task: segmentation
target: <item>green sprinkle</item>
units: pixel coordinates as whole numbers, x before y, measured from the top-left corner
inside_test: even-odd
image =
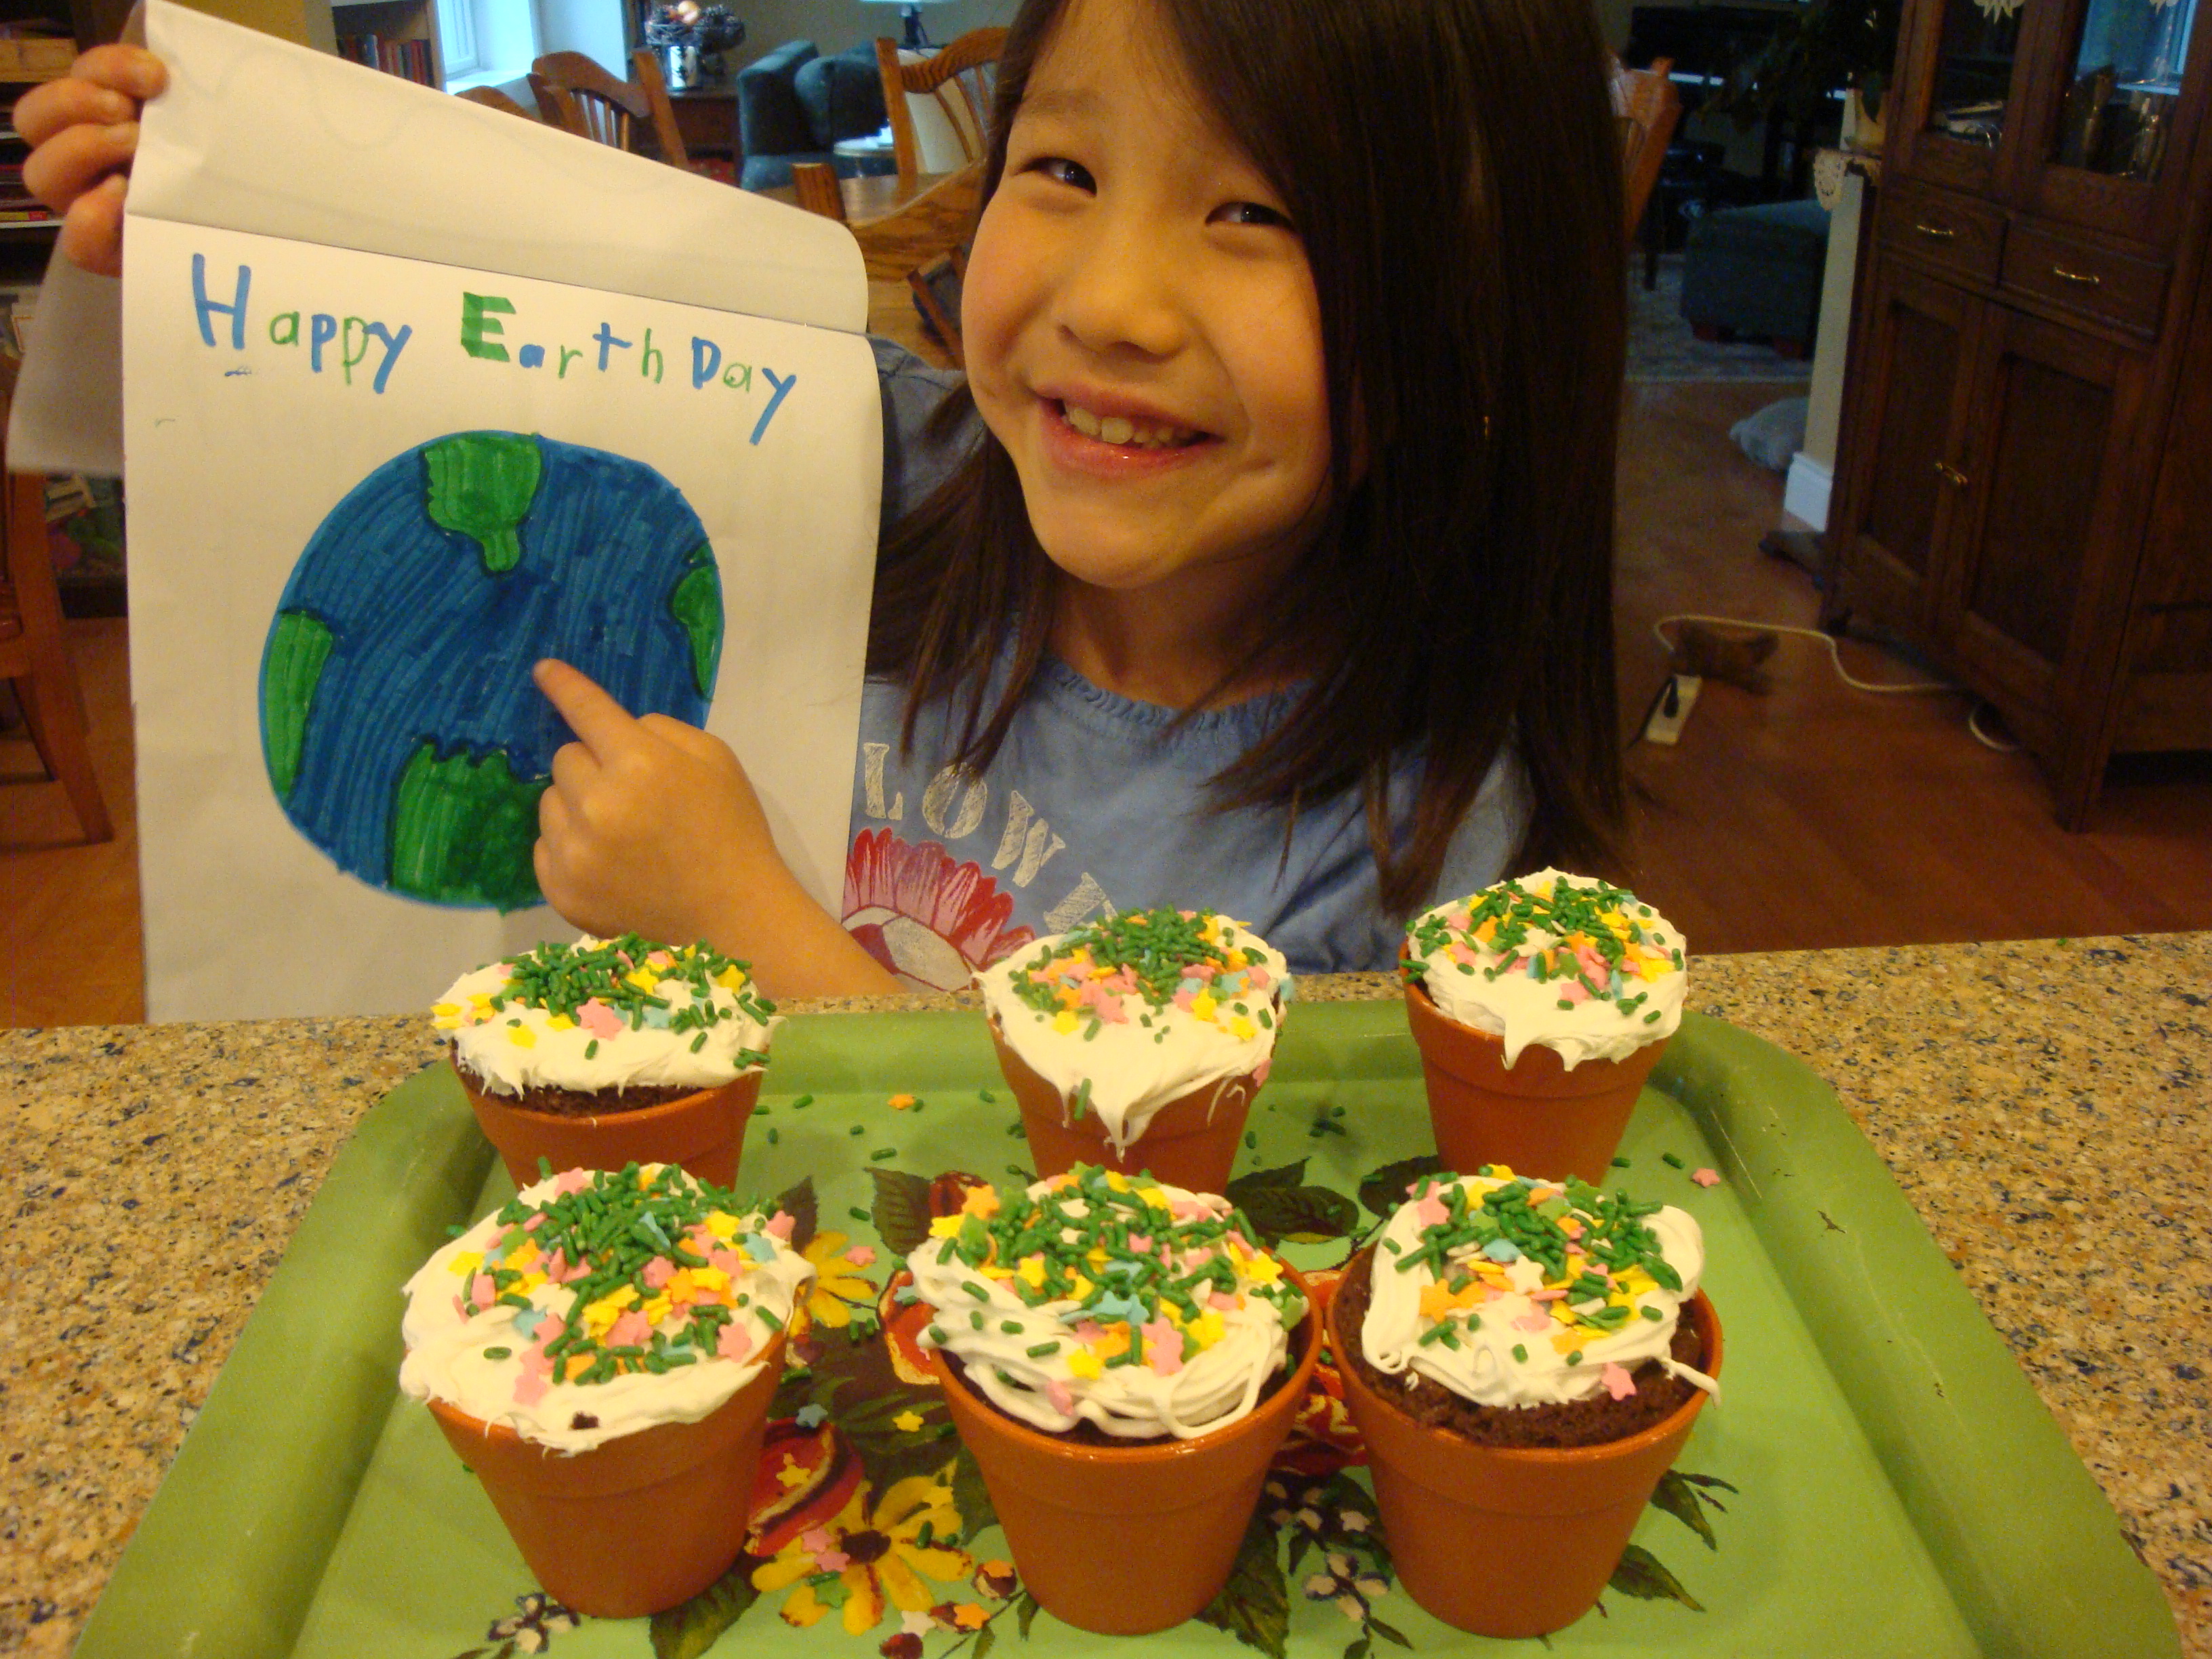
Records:
[[[1659,1310],[1649,1305],[1644,1305],[1638,1310],[1643,1319],[1656,1322],[1661,1322],[1664,1316]]]
[[[1248,1131],[1243,1137],[1243,1144],[1248,1150],[1256,1149],[1257,1142],[1256,1132]]]
[[[848,1134],[854,1137],[862,1136],[866,1132],[866,1125],[856,1124],[848,1128]]]
[[[813,1103],[814,1097],[809,1093],[801,1096],[793,1102],[792,1106],[793,1109],[803,1109]]]
[[[864,1223],[872,1222],[872,1217],[869,1212],[858,1206],[848,1207],[848,1216],[854,1220]]]
[[[1527,1349],[1524,1345],[1516,1344],[1511,1352],[1516,1363],[1527,1363],[1528,1357]]]
[[[995,1103],[995,1097],[992,1091],[988,1089],[981,1089],[978,1092],[980,1100],[984,1103],[989,1104]]]
[[[1583,1358],[1583,1352],[1578,1349],[1571,1352],[1567,1354],[1565,1363],[1570,1366],[1578,1365]]]
[[[1046,1341],[1025,1348],[1026,1356],[1034,1358],[1042,1358],[1059,1352],[1060,1344],[1056,1341]]]
[[[767,1130],[767,1138],[769,1144],[772,1146],[779,1143],[780,1136],[778,1129],[772,1127]]]
[[[870,1161],[883,1161],[897,1156],[897,1149],[894,1147],[875,1149],[869,1153]]]
[[[1632,1167],[1632,1160],[1624,1156],[1616,1156],[1611,1159],[1611,1167],[1623,1169]]]
[[[1662,1153],[1662,1162],[1677,1170],[1684,1169],[1686,1164],[1681,1158],[1671,1152]]]
[[[486,1347],[483,1352],[484,1358],[490,1360],[503,1360],[511,1357],[511,1350],[504,1346]]]

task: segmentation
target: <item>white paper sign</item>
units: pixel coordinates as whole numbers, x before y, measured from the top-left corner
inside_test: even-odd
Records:
[[[866,295],[857,251],[839,228],[611,150],[582,167],[653,195],[708,191],[699,214],[751,250],[702,288],[696,264],[635,283],[635,252],[599,258],[591,244],[623,237],[623,217],[567,176],[592,145],[157,4],[149,38],[172,66],[174,89],[152,106],[125,238],[124,444],[131,495],[132,648],[149,1017],[159,1019],[414,1011],[475,963],[569,929],[538,902],[529,854],[551,752],[569,735],[527,678],[539,656],[573,661],[629,706],[702,724],[733,744],[765,801],[779,846],[811,893],[831,904],[842,878],[879,489],[881,409],[870,349],[855,331],[848,289]],[[379,196],[362,234],[347,234],[349,182],[270,152],[267,88],[240,60],[276,63],[278,83],[322,97],[315,128],[376,155]],[[515,202],[471,137],[491,115],[500,164],[567,195],[532,209],[579,232],[574,257],[485,236]],[[406,204],[431,221],[470,224],[469,263],[434,257]],[[764,244],[787,228],[793,261],[820,271],[795,288]],[[628,287],[549,281],[549,270],[611,275]]]

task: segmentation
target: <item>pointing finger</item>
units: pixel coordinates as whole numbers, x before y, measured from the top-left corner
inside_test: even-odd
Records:
[[[555,659],[539,660],[532,672],[535,684],[597,760],[605,763],[645,738],[638,722],[612,697],[582,672]]]

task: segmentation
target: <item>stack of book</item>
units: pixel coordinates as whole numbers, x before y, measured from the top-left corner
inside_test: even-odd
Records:
[[[0,108],[0,226],[44,222],[52,218],[51,211],[30,195],[23,182],[23,164],[29,149],[14,129],[11,104]]]
[[[425,85],[434,84],[430,42],[425,39],[386,39],[373,33],[341,35],[337,42],[340,57]]]

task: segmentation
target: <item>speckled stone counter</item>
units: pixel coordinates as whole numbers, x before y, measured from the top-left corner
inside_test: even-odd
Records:
[[[2212,933],[1709,957],[1698,962],[1691,1003],[1789,1048],[1831,1080],[2112,1501],[2127,1535],[2164,1584],[2194,1659],[2212,1659]],[[0,1031],[0,1161],[9,1188],[0,1273],[0,1653],[66,1653],[337,1152],[364,1111],[437,1054],[421,1021],[384,1018]],[[1387,975],[1305,981],[1309,998],[1395,996]]]

